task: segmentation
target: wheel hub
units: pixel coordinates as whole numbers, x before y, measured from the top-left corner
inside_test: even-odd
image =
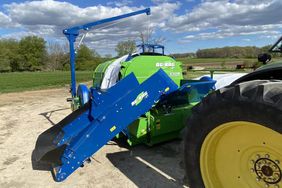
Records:
[[[256,156],[257,159],[255,160],[251,160],[254,166],[253,167],[255,168],[251,169],[251,172],[255,173],[257,177],[257,181],[259,181],[261,180],[267,184],[265,185],[274,185],[278,188],[278,184],[281,180],[282,176],[281,170],[279,166],[279,162],[280,161],[271,159],[270,155],[268,154],[267,154],[263,157],[262,157],[259,155]]]
[[[239,122],[232,122],[221,125],[211,132],[206,137],[201,149],[200,161],[201,167],[201,172],[205,186],[208,187],[238,187],[251,188],[249,187],[258,188],[256,187],[265,188],[282,188],[281,172],[282,168],[282,139],[281,134],[258,124],[241,121]]]

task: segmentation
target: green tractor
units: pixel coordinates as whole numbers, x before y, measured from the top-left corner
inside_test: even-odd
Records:
[[[187,132],[185,140],[185,156],[186,172],[189,184],[193,188],[205,187],[210,188],[244,188],[263,188],[267,187],[276,188],[282,187],[281,177],[282,161],[282,128],[281,124],[282,120],[282,61],[278,61],[261,67],[255,71],[240,78],[232,83],[228,86],[211,93],[193,108],[193,112],[191,117],[187,123]],[[282,53],[282,36],[270,49],[271,52]],[[259,60],[265,63],[270,59],[268,55],[260,55]]]

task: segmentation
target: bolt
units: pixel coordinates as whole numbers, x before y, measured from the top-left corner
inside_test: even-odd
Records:
[[[274,178],[279,178],[279,173],[274,173],[273,177],[274,175]]]
[[[256,181],[260,181],[260,177],[258,177],[257,176]]]
[[[280,185],[276,184],[275,183],[274,188],[279,188],[279,186]]]
[[[252,171],[250,172],[254,172],[254,169],[253,168],[249,169]]]
[[[251,163],[254,164],[256,162],[253,160],[251,160]]]
[[[266,154],[265,157],[268,158],[270,157],[269,154]]]
[[[260,157],[259,153],[258,155],[257,153],[256,158],[259,159]]]
[[[279,160],[275,160],[275,163],[280,164],[280,161]]]

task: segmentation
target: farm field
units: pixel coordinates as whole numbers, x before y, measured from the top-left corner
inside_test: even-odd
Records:
[[[54,72],[24,72],[4,73],[0,73],[0,93],[18,92],[23,91],[35,90],[51,88],[56,88],[60,87],[65,86],[69,87],[70,79],[70,71],[56,71]],[[237,64],[252,64],[258,61],[255,59],[251,59],[221,58],[178,58],[177,60],[182,62],[184,71],[188,70],[188,66],[199,66],[204,67],[208,69],[218,69],[222,68],[227,70],[234,71]],[[82,82],[91,81],[92,77],[93,71],[76,71],[77,78],[77,82]],[[192,79],[200,76],[205,74],[209,74],[209,71],[188,71],[184,78],[188,79]],[[239,72],[245,72],[245,70],[239,70]]]
[[[34,90],[59,87],[69,85],[70,81],[70,72],[68,71],[57,71],[55,72],[26,72],[4,73],[0,73],[0,93],[15,92],[25,91],[30,90]],[[90,81],[92,78],[92,71],[77,71],[76,73],[78,82]]]

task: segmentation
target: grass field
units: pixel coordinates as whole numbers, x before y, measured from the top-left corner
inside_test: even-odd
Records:
[[[70,72],[67,71],[63,72],[58,71],[56,72],[28,72],[6,73],[0,73],[0,93],[15,92],[25,91],[30,90],[36,90],[40,89],[60,87],[62,86],[69,85],[70,81]],[[207,68],[213,68],[214,66],[218,67],[222,67],[221,64],[224,63],[227,65],[230,64],[242,63],[247,62],[251,63],[257,61],[256,59],[246,59],[224,58],[178,58],[177,60],[182,62],[184,66],[184,70],[187,70],[188,65],[198,64]],[[77,71],[76,73],[78,82],[91,81],[93,72],[91,71]],[[199,72],[188,71],[184,78],[189,79],[198,77],[204,74],[209,74],[209,71]],[[235,69],[233,65],[230,69]]]
[[[15,92],[30,90],[33,90],[58,87],[63,86],[64,86],[70,83],[70,73],[69,71],[61,72],[57,71],[59,72],[28,72],[6,73],[0,73],[0,93]],[[76,73],[78,82],[89,81],[91,81],[92,77],[92,71],[77,71]]]
[[[70,72],[65,71],[67,72],[28,72],[6,73],[0,73],[0,93],[17,92],[42,89],[51,88],[61,87],[62,86],[69,85],[70,81]],[[78,71],[76,72],[77,80],[78,82],[89,81],[93,80],[92,79],[92,71]],[[186,79],[190,79],[198,77],[204,74],[209,74],[209,72],[208,71],[198,72],[194,72],[190,71],[185,77]]]

